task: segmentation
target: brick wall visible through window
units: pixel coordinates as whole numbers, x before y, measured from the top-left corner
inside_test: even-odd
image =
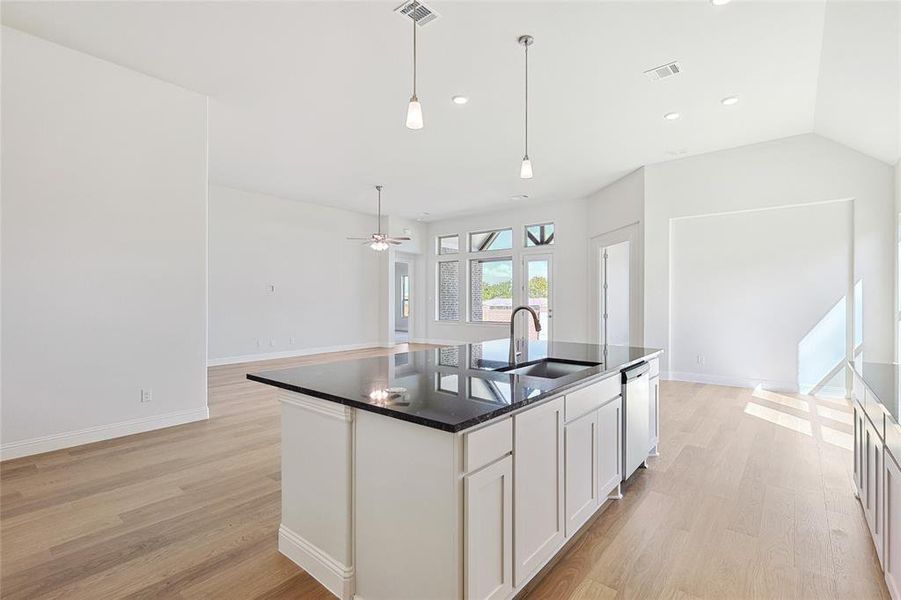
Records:
[[[437,319],[441,321],[458,321],[460,317],[459,266],[459,261],[445,261],[438,263]]]

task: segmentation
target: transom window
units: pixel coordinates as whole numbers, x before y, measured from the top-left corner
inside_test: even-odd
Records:
[[[474,232],[469,234],[470,248],[470,252],[479,252],[499,250],[507,250],[512,249],[513,245],[512,240],[512,229],[501,229],[481,232]]]
[[[527,226],[525,228],[525,243],[526,247],[544,246],[554,244],[554,223],[546,223]]]
[[[452,254],[459,253],[459,235],[450,235],[446,236],[439,236],[437,239],[437,251],[439,255]]]

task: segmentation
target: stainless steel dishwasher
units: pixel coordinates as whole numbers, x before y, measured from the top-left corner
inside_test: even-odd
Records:
[[[627,369],[622,372],[623,432],[623,456],[622,475],[623,481],[627,480],[647,459],[650,448],[650,396],[649,363],[641,362]]]

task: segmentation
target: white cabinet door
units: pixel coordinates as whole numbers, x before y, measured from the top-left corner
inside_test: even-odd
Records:
[[[652,456],[658,456],[659,430],[659,402],[660,382],[659,377],[654,377],[650,379],[650,425],[649,429],[650,435],[649,447]]]
[[[565,425],[565,497],[566,537],[574,534],[596,510],[599,504],[598,488],[597,445],[598,411],[595,410]]]
[[[853,459],[853,475],[855,488],[858,498],[863,502],[864,500],[863,479],[864,467],[864,453],[863,414],[857,403],[852,401],[853,406],[854,426]]]
[[[509,456],[464,478],[465,552],[465,596],[466,600],[487,599],[506,599],[512,592],[512,481],[513,459]]]
[[[883,540],[884,544],[883,561],[886,583],[891,595],[894,600],[901,600],[901,470],[889,454],[885,454],[884,460],[885,464],[883,481],[884,485],[884,494],[883,499],[884,517]]]
[[[514,580],[516,587],[524,582],[553,555],[562,544],[564,536],[563,485],[564,478],[563,445],[564,400],[560,398],[516,415],[514,421]]]
[[[622,398],[618,398],[601,407],[598,412],[598,471],[599,493],[601,498],[607,495],[619,485],[622,479],[621,473],[622,461]]]
[[[883,534],[883,521],[882,506],[883,488],[882,484],[883,474],[883,445],[875,429],[870,423],[868,419],[864,419],[865,480],[864,497],[863,499],[865,516],[875,545],[880,562],[882,564]]]

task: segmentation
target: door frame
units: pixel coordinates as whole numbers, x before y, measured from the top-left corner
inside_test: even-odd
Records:
[[[521,276],[520,299],[520,304],[527,304],[528,300],[528,281],[529,277],[528,266],[529,262],[535,260],[546,260],[548,265],[548,320],[547,343],[553,342],[554,325],[553,320],[554,316],[553,312],[554,306],[554,276],[553,253],[547,252],[527,252],[522,254],[520,268]],[[517,337],[522,337],[527,334],[523,329],[524,325],[522,320],[517,318],[516,328],[517,330]]]
[[[417,272],[419,264],[419,255],[395,250],[391,259],[392,263],[390,271],[391,275],[390,302],[388,307],[390,315],[389,321],[390,325],[389,337],[391,345],[397,345],[395,316],[400,300],[396,291],[396,263],[407,263],[407,274],[409,278],[410,301],[407,334],[408,341],[399,343],[407,343],[413,340],[415,335],[419,333],[416,320],[418,315],[417,299],[420,292],[420,282]]]
[[[603,300],[601,292],[601,249],[626,241],[630,242],[630,302],[629,329],[631,345],[644,345],[643,255],[642,232],[639,221],[630,224],[593,237],[589,240],[589,331],[592,342],[596,344],[603,344],[600,322],[603,308],[601,305]]]

